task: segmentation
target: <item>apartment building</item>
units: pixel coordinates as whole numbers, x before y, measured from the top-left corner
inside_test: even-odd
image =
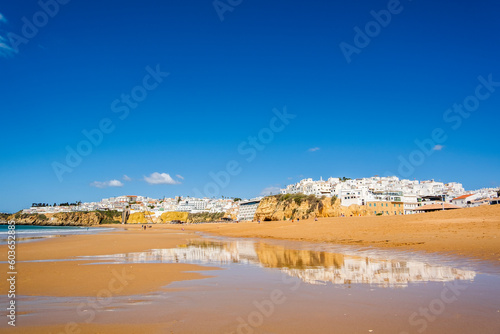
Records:
[[[366,204],[367,209],[375,215],[405,215],[404,202],[385,201],[371,201]]]
[[[262,198],[257,198],[251,200],[245,201],[241,201],[239,204],[239,209],[238,220],[241,221],[253,221],[254,219],[255,213],[260,203],[261,199]]]

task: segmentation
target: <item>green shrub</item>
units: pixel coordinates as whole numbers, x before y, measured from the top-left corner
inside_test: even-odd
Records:
[[[292,194],[286,194],[282,196],[281,199],[283,201],[288,201],[292,198]]]
[[[193,223],[205,222],[210,221],[219,221],[224,215],[224,213],[210,213],[204,212],[202,213],[189,213],[188,216],[187,221]]]
[[[301,205],[302,202],[308,198],[305,194],[299,193],[297,194],[292,195],[292,199],[294,200],[297,205]],[[314,196],[313,194],[312,196]]]
[[[104,218],[100,223],[101,224],[121,224],[121,221],[119,221],[112,219],[108,218]]]

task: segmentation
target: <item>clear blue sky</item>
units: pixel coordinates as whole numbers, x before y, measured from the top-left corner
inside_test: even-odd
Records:
[[[0,211],[13,212],[37,202],[93,201],[120,194],[136,194],[155,197],[204,194],[222,196],[251,197],[307,177],[334,176],[361,177],[391,174],[409,178],[462,182],[466,189],[499,186],[500,86],[479,87],[481,99],[475,98],[480,76],[500,83],[499,2],[402,0],[399,6],[387,1],[231,1],[235,5],[221,14],[228,2],[220,0],[218,13],[211,1],[68,1],[50,18],[34,0],[4,2],[0,8],[0,85],[2,121],[0,179]],[[87,139],[81,131],[95,129],[107,118],[112,128],[73,169],[66,164],[67,147],[75,149]],[[144,93],[143,78],[151,89],[156,83],[147,73],[157,68],[169,74],[132,109],[120,101],[121,95]],[[209,174],[226,170],[228,161],[237,162],[236,173],[215,188],[206,185],[213,181]],[[285,106],[288,113],[296,116],[283,128],[280,122],[273,123],[278,132],[267,131],[276,109],[282,112]],[[371,11],[379,12],[389,7],[393,11],[389,24],[375,24]],[[357,36],[357,50],[346,58],[340,45],[355,47],[356,27],[365,32],[368,23],[370,37]],[[447,109],[465,101],[471,105],[466,117]],[[414,140],[433,140],[425,156]],[[257,152],[247,138],[261,134],[267,143],[257,142]],[[434,141],[431,133],[441,127],[447,140]],[[70,168],[57,177],[53,164]],[[34,21],[39,25],[36,35],[26,26]],[[403,169],[401,158],[418,162]]]

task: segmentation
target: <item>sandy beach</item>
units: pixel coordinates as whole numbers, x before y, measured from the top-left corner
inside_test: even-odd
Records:
[[[208,278],[222,271],[216,266],[179,263],[137,263],[125,264],[105,263],[95,264],[90,260],[73,261],[82,256],[98,256],[172,248],[200,239],[199,232],[232,237],[304,241],[318,243],[341,244],[392,249],[443,253],[485,261],[495,266],[500,265],[500,206],[486,206],[476,208],[416,215],[412,216],[328,218],[295,222],[252,222],[232,224],[164,225],[156,225],[144,231],[138,226],[118,226],[117,231],[91,235],[73,235],[41,241],[19,244],[17,253],[18,269],[17,293],[24,296],[89,297],[109,294],[113,296],[131,296],[135,298],[161,291],[167,296],[180,289],[170,287],[170,283]],[[160,320],[146,316],[141,320],[125,318],[120,321],[104,318],[100,322],[78,323],[78,333],[128,333],[149,332],[153,333],[214,332],[231,328],[223,316],[228,310],[219,305],[218,295],[213,295],[210,304],[205,305],[209,300],[191,301],[188,314],[184,309],[169,310]],[[64,320],[41,324],[23,323],[20,319],[16,328],[0,328],[1,332],[18,333],[68,333],[67,324]],[[307,323],[298,324],[292,328],[284,326],[280,329],[279,322],[294,318],[294,311],[288,303],[283,309],[284,313],[269,322],[269,328],[281,333],[307,330]],[[344,323],[339,320],[339,332],[351,333],[351,322],[363,319],[360,315]],[[220,327],[213,330],[202,325],[215,317]],[[6,258],[7,245],[1,245],[0,250],[1,257]],[[0,288],[4,291],[9,290],[6,281],[0,281]],[[249,298],[254,293],[264,293],[262,288],[251,293],[241,292]],[[238,287],[229,286],[227,291],[241,291]],[[341,312],[347,309],[355,313],[360,311],[346,306]],[[1,271],[7,272],[6,264],[0,264]],[[448,327],[457,331],[462,327],[458,325]],[[202,289],[197,298],[210,291]],[[318,332],[326,332],[325,327],[319,326]],[[449,329],[438,325],[439,330]],[[179,322],[184,317],[186,322]]]

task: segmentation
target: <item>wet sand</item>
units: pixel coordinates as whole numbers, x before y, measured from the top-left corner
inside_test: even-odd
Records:
[[[197,279],[209,277],[195,272],[202,270],[213,270],[218,268],[186,264],[135,264],[131,265],[115,264],[104,264],[92,265],[92,261],[71,261],[83,256],[91,256],[108,255],[131,252],[138,252],[158,248],[172,248],[186,243],[188,239],[197,239],[195,235],[162,230],[140,230],[134,226],[129,230],[93,235],[71,235],[36,242],[17,244],[17,270],[18,274],[17,287],[17,293],[22,295],[37,296],[93,296],[102,289],[112,290],[113,295],[131,295],[140,294],[156,291],[174,281]],[[7,258],[7,245],[1,245],[0,252],[3,258]],[[8,291],[7,281],[3,280],[0,283],[0,291]],[[7,264],[0,264],[0,270],[7,272]],[[24,262],[22,261],[41,261],[45,262]]]
[[[56,262],[21,263],[18,266],[18,293],[22,295],[37,296],[54,296],[58,297],[71,296],[94,296],[100,293],[105,297],[109,295],[118,296],[143,294],[158,291],[174,281],[190,280],[211,277],[193,271],[208,270],[213,270],[213,268],[186,264],[165,264],[145,263],[129,265],[125,264],[106,264],[90,265],[90,261],[61,261]],[[2,282],[1,287],[4,292],[7,286]]]
[[[18,294],[25,296],[48,296],[61,297],[84,296],[94,297],[111,292],[113,296],[139,296],[158,291],[174,291],[180,284],[169,287],[169,283],[200,279],[210,277],[200,271],[219,269],[211,266],[172,263],[94,264],[89,261],[70,261],[79,256],[107,255],[176,247],[198,238],[196,231],[225,236],[282,239],[341,244],[451,253],[457,255],[489,261],[498,265],[500,258],[500,205],[399,217],[362,217],[328,218],[296,222],[273,222],[228,224],[172,225],[156,225],[144,232],[137,226],[126,226],[127,230],[121,230],[94,235],[74,235],[18,245],[17,261],[50,260],[46,262],[22,262],[18,264]],[[273,285],[257,287],[248,286],[242,287],[236,282],[226,282],[228,288],[204,286],[201,279],[196,297],[179,299],[178,304],[166,304],[165,309],[144,309],[141,315],[119,318],[111,313],[98,322],[78,324],[77,331],[66,328],[67,323],[63,320],[53,323],[36,324],[30,323],[14,328],[0,327],[0,332],[19,333],[111,333],[218,332],[222,329],[235,333],[234,322],[238,314],[252,314],[252,300],[268,298]],[[360,304],[361,308],[346,305],[347,299],[334,307],[335,312],[324,309],[332,305],[316,305],[308,296],[316,291],[314,287],[303,287],[304,292],[288,296],[289,300],[262,329],[278,333],[299,332],[310,329],[307,319],[299,318],[296,314],[312,317],[323,315],[326,322],[315,321],[313,328],[319,332],[326,332],[330,321],[336,321],[340,333],[351,333],[355,327],[364,333],[373,323],[394,331],[391,321],[404,329],[408,322],[406,314],[400,319],[391,320],[375,306],[381,301],[389,306],[391,298],[403,298],[395,291]],[[440,332],[460,330],[463,319],[471,322],[478,317],[458,309],[454,314],[435,322]],[[429,301],[424,300],[407,307],[408,314]],[[445,324],[457,316],[462,320],[449,328]],[[7,246],[0,245],[0,255],[6,259]],[[8,291],[6,281],[0,281],[0,291]],[[0,270],[7,272],[6,264],[0,264]],[[302,305],[308,305],[309,311],[301,310]],[[399,307],[407,303],[402,299]],[[337,293],[331,298],[340,298]],[[341,298],[350,298],[351,293]],[[173,329],[184,328],[178,332]]]

